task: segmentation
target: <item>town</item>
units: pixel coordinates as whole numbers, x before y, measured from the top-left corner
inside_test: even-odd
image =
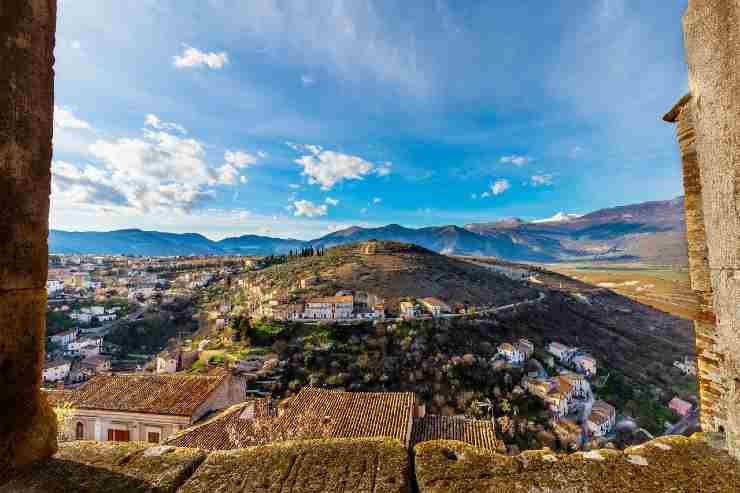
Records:
[[[43,377],[49,397],[62,409],[66,439],[132,440],[205,446],[217,435],[225,448],[264,443],[290,437],[340,437],[338,429],[300,428],[306,423],[293,415],[292,424],[282,423],[279,410],[329,398],[362,402],[377,394],[385,395],[396,411],[411,417],[412,429],[392,432],[409,438],[405,443],[452,437],[508,453],[542,445],[569,452],[618,443],[630,444],[653,436],[615,405],[595,395],[611,376],[588,351],[552,340],[539,347],[526,338],[499,342],[486,356],[465,353],[458,356],[421,358],[431,371],[450,375],[449,396],[442,398],[445,385],[430,396],[423,371],[404,376],[404,369],[387,365],[398,358],[385,349],[377,363],[386,368],[381,376],[366,373],[356,382],[351,369],[331,361],[335,352],[357,351],[363,340],[372,345],[373,334],[419,334],[441,324],[470,324],[545,300],[544,291],[533,298],[500,306],[448,303],[436,297],[401,296],[391,304],[381,296],[367,291],[340,289],[329,295],[313,295],[328,283],[318,275],[301,277],[286,288],[260,273],[276,261],[268,258],[156,258],[55,256],[50,259],[47,357]],[[540,284],[536,270],[502,263],[490,269],[518,283]],[[696,416],[694,404],[675,396],[668,405],[675,419],[665,422],[666,432]],[[284,335],[290,331],[307,333],[299,353]],[[188,401],[181,414],[172,415],[171,403]],[[674,363],[683,373],[691,372],[691,360]],[[148,346],[139,344],[152,331],[160,336]],[[332,408],[331,420],[348,420],[347,416]],[[121,336],[133,329],[135,343]],[[385,423],[396,415],[386,414],[376,419]],[[361,331],[347,340],[341,332]],[[143,396],[158,396],[143,407]],[[417,350],[402,343],[413,359]],[[329,334],[329,339],[317,340],[315,334]],[[112,397],[123,392],[127,397],[121,400]],[[311,394],[308,389],[325,389]],[[461,390],[465,397],[453,397]]]

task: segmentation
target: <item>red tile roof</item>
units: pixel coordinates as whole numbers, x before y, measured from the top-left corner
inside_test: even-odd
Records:
[[[462,418],[433,415],[428,415],[420,418],[414,418],[412,441],[413,445],[426,441],[437,440],[455,440],[467,443],[475,447],[492,451],[499,451],[505,448],[504,444],[497,438],[494,424],[488,420],[474,420]]]
[[[209,419],[180,432],[166,442],[166,444],[181,447],[198,448],[206,450],[227,450],[265,444],[271,441],[271,434],[277,414],[273,399],[265,399],[255,399],[234,405]],[[254,406],[254,416],[249,416],[250,406]]]
[[[79,409],[90,409],[184,416],[190,417],[203,402],[220,386],[227,380],[228,375],[209,376],[178,374],[156,375],[131,374],[119,375],[98,375],[76,390],[72,398],[72,405]]]
[[[413,411],[415,406],[415,397],[413,393],[375,393],[330,391],[305,386],[292,401],[283,415],[279,418],[275,428],[275,436],[282,440],[304,438],[360,438],[383,437],[395,438],[408,447],[411,433]]]

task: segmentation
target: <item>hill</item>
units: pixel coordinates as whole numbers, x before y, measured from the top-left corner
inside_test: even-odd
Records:
[[[48,247],[52,253],[165,255],[262,255],[281,254],[307,247],[324,248],[373,239],[411,243],[445,254],[480,256],[493,256],[514,261],[547,262],[605,260],[640,261],[655,263],[686,265],[687,249],[683,211],[683,197],[674,200],[643,203],[604,209],[582,216],[560,213],[545,220],[527,222],[517,218],[461,226],[451,225],[417,228],[409,228],[396,224],[375,228],[352,227],[309,241],[249,235],[215,241],[196,234],[176,234],[132,229],[107,232],[68,232],[51,230]]]
[[[256,283],[285,291],[298,285],[302,279],[315,276],[320,279],[320,283],[301,291],[302,296],[331,295],[343,289],[369,292],[384,299],[392,310],[396,309],[399,300],[405,297],[436,297],[450,304],[501,305],[536,296],[536,291],[512,281],[483,267],[437,253],[413,244],[383,241],[365,241],[328,249],[323,256],[300,258],[248,274],[247,279]]]

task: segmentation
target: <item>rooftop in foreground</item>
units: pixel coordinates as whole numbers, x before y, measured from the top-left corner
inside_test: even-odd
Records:
[[[0,488],[0,492],[58,493],[72,491],[85,493],[152,492],[195,492],[228,491],[249,492],[290,491],[297,493],[312,491],[387,493],[407,492],[414,481],[420,493],[493,491],[500,492],[684,492],[721,493],[740,491],[740,464],[729,456],[713,435],[697,434],[692,437],[664,437],[624,451],[602,450],[565,456],[546,451],[533,451],[510,457],[475,448],[458,441],[429,441],[416,447],[415,470],[411,472],[409,456],[400,441],[391,439],[312,440],[280,443],[238,450],[209,452],[196,449],[165,446],[153,447],[140,443],[73,442],[62,444],[55,457],[37,463],[32,469],[8,479]]]

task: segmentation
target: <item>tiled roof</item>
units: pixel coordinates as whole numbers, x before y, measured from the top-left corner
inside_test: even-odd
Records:
[[[330,391],[305,386],[291,402],[289,407],[278,420],[274,433],[282,439],[303,438],[360,438],[383,437],[395,438],[408,447],[410,437],[415,399],[414,393],[375,393]]]
[[[487,420],[474,420],[462,418],[433,415],[429,415],[419,418],[414,418],[412,445],[431,440],[454,440],[464,442],[478,448],[496,451],[504,448],[503,443],[497,439],[494,423]]]
[[[179,447],[198,448],[206,450],[226,450],[249,447],[271,442],[271,433],[276,417],[276,409],[272,399],[265,399],[256,399],[234,405],[200,424],[195,425],[180,432],[170,439],[166,444]],[[250,406],[254,406],[254,413],[250,416]]]
[[[133,374],[119,375],[100,375],[93,378],[77,390],[73,398],[73,405],[80,409],[99,409],[103,410],[184,416],[191,416],[200,405],[227,379],[227,375],[209,376],[176,374],[146,375]]]
[[[46,397],[48,404],[52,407],[56,407],[66,403],[71,403],[75,392],[74,390],[48,390],[44,389],[43,393]]]

